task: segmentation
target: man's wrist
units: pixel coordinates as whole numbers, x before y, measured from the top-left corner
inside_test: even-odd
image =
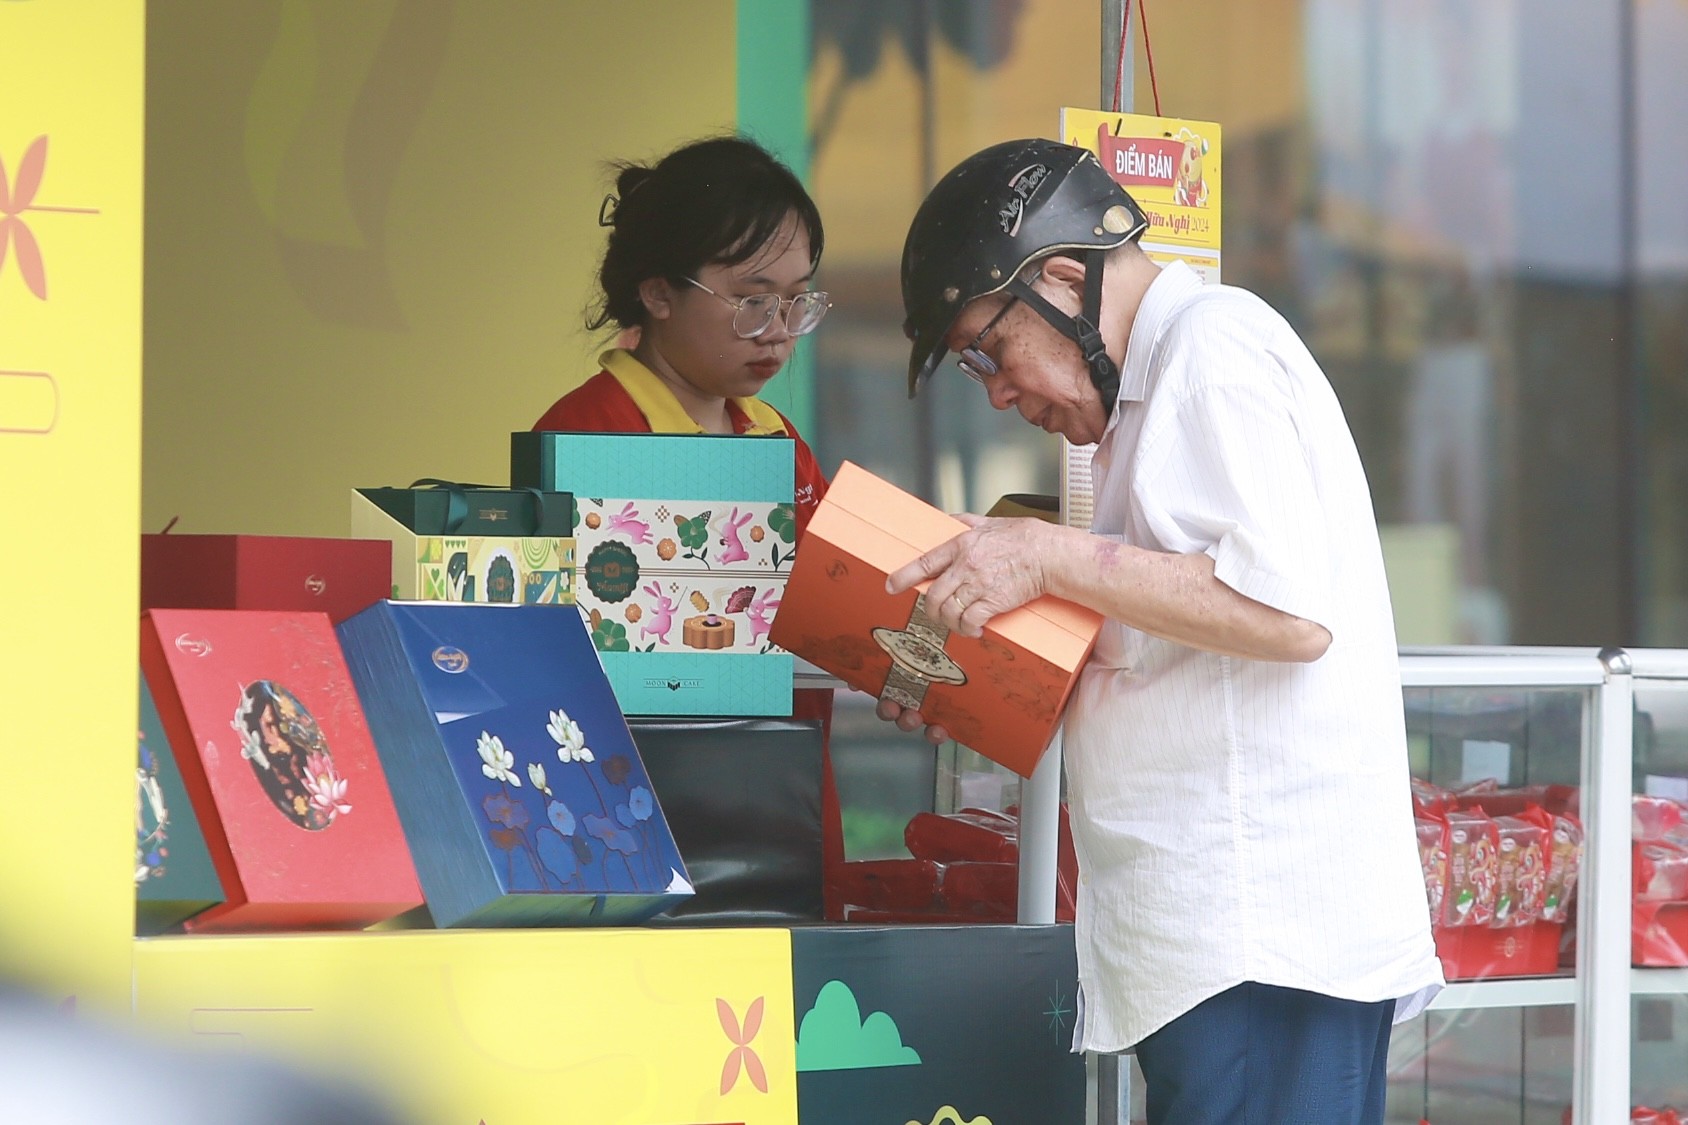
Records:
[[[1087,585],[1079,574],[1080,569],[1096,566],[1094,559],[1103,542],[1109,537],[1059,525],[1046,525],[1047,540],[1038,553],[1042,591],[1049,595],[1071,601],[1080,601],[1082,589]]]

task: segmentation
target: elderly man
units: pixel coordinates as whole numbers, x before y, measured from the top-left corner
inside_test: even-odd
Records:
[[[1065,747],[1080,884],[1076,929],[1082,993],[1074,1050],[1135,1051],[1145,1075],[1150,1123],[1382,1123],[1390,1026],[1419,1012],[1442,984],[1414,842],[1400,682],[1381,550],[1363,469],[1337,399],[1314,359],[1286,321],[1250,292],[1205,284],[1182,262],[1158,267],[1137,244],[1147,217],[1086,150],[1032,139],[990,147],[965,160],[934,187],[912,223],[901,264],[912,393],[950,351],[996,406],[1077,444],[1094,443],[1094,524],[1088,532],[1029,519],[965,518],[971,529],[890,576],[892,593],[929,580],[927,599],[945,625],[975,636],[992,617],[1048,593],[1091,607],[1108,619],[1065,715]],[[880,715],[912,731],[922,716],[882,702]]]

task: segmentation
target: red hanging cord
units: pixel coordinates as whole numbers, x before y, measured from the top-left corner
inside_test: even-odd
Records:
[[[1159,96],[1146,13],[1146,0],[1139,0],[1138,4],[1140,20],[1145,46],[1145,53],[1150,76],[1155,115],[1161,116],[1161,104]],[[1129,3],[1127,13],[1127,23],[1129,19]]]
[[[1126,0],[1122,20],[1116,64],[1114,89],[1112,103],[1112,112],[1119,113],[1121,109],[1122,84],[1129,33],[1131,0]]]

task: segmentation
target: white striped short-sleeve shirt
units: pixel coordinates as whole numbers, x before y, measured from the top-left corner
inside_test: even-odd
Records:
[[[1064,742],[1080,871],[1077,930],[1082,1002],[1074,1049],[1121,1051],[1218,992],[1248,980],[1361,1001],[1397,1000],[1397,1020],[1419,1012],[1442,984],[1414,839],[1400,680],[1389,595],[1367,481],[1339,403],[1321,369],[1285,320],[1251,292],[1204,284],[1188,266],[1174,262],[1149,286],[1134,321],[1116,410],[1095,454],[1095,532],[1153,551],[1210,554],[1219,580],[1251,599],[1325,626],[1333,638],[1327,654],[1311,665],[1252,661],[1202,652],[1108,621],[1067,711]]]

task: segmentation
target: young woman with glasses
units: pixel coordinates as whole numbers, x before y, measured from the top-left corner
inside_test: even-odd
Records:
[[[827,486],[811,451],[788,419],[756,396],[789,359],[798,338],[816,329],[830,307],[828,296],[811,288],[825,238],[816,205],[793,173],[753,141],[725,136],[688,143],[652,165],[621,164],[614,194],[605,199],[599,221],[611,230],[599,276],[600,296],[586,323],[590,329],[618,326],[631,344],[602,354],[602,371],[554,404],[533,427],[537,430],[787,435],[795,440],[797,521],[801,531]]]
[[[604,200],[598,220],[611,231],[599,276],[600,296],[586,323],[593,330],[616,326],[625,344],[600,356],[601,371],[554,404],[535,424],[534,430],[785,435],[794,439],[796,520],[800,537],[828,485],[811,450],[788,419],[756,396],[791,357],[797,338],[815,330],[831,306],[827,294],[810,288],[825,242],[818,209],[795,175],[759,145],[740,138],[711,138],[687,144],[650,166],[621,164],[614,193]],[[822,860],[829,873],[845,860],[841,819],[830,755],[831,690],[794,691],[794,718],[823,722]],[[827,893],[827,914],[836,917],[838,908]]]

